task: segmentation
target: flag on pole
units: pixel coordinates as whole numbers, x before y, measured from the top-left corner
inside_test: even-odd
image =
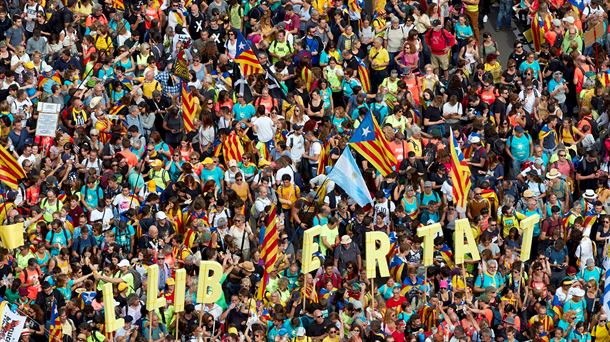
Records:
[[[362,84],[362,90],[367,93],[369,93],[371,88],[371,85],[369,72],[367,67],[365,63],[360,58],[356,57],[355,56],[357,63],[358,61],[358,75],[360,80]]]
[[[59,342],[63,341],[63,334],[61,322],[57,307],[57,303],[54,299],[52,306],[52,315],[50,320],[51,324],[49,330],[49,342]]]
[[[252,91],[246,80],[243,76],[241,72],[239,64],[235,63],[234,66],[232,76],[231,74],[233,87],[233,93],[235,97],[243,97],[246,103],[249,103],[253,101]]]
[[[357,164],[348,146],[346,147],[336,164],[328,175],[328,178],[335,182],[338,185],[352,198],[361,206],[363,207],[373,202],[372,198]]]
[[[355,14],[360,14],[362,10],[362,7],[358,0],[348,0],[348,7],[349,11]]]
[[[239,30],[235,30],[236,36],[237,37],[236,44],[236,51],[234,61],[239,64],[241,68],[242,74],[246,77],[252,74],[262,73],[264,69],[263,68],[250,45],[246,39],[243,36]]]
[[[0,144],[0,180],[8,186],[13,189],[17,189],[19,183],[22,179],[27,178],[25,172],[22,167],[17,161],[15,157],[2,146]]]
[[[259,286],[257,298],[262,300],[265,294],[265,290],[269,280],[269,272],[274,266],[278,256],[278,240],[277,217],[277,207],[272,204],[268,218],[264,234],[260,256],[260,260],[264,263],[264,273]]]
[[[371,112],[369,111],[353,134],[349,141],[351,147],[352,147],[372,164],[373,167],[385,176],[393,171],[392,167],[396,164],[396,159],[392,152],[384,135]]]
[[[451,164],[450,175],[452,182],[452,188],[453,200],[457,207],[464,208],[466,207],[466,201],[471,185],[471,174],[470,169],[463,155],[455,137],[452,128],[450,131],[450,147],[449,149],[451,157]]]
[[[269,92],[269,94],[273,97],[277,99],[286,99],[286,94],[283,88],[278,80],[273,73],[269,70],[265,70],[265,80],[267,84]]]
[[[182,114],[184,123],[184,127],[187,134],[194,130],[194,124],[196,116],[196,105],[192,95],[189,90],[186,82],[182,82]]]

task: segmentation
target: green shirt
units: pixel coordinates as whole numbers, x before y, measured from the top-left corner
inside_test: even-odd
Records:
[[[326,224],[322,226],[322,227],[320,235],[320,244],[321,254],[326,255],[327,248],[322,241],[325,236],[327,241],[330,245],[334,244],[339,234],[337,227],[333,228],[335,229],[330,229],[327,224]]]

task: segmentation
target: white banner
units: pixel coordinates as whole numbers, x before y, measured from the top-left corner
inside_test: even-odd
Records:
[[[0,330],[0,341],[11,342],[18,342],[23,331],[25,323],[27,318],[11,311],[8,303],[4,302],[0,305],[2,312],[2,318]]]

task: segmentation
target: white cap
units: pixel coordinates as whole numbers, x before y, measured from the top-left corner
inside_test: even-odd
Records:
[[[162,211],[160,211],[156,213],[156,219],[162,220],[167,218],[166,214]]]
[[[118,264],[117,266],[120,267],[128,267],[130,266],[130,262],[126,259],[122,259]]]

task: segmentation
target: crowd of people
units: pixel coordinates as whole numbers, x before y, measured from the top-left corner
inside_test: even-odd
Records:
[[[20,341],[299,341],[472,342],[504,341],[569,342],[610,341],[605,283],[610,233],[610,204],[608,118],[610,63],[606,34],[608,1],[594,0],[463,0],[377,0],[372,3],[356,0],[147,0],[8,0],[0,5],[0,141],[26,173],[16,189],[3,185],[1,224],[24,223],[26,243],[14,250],[0,248],[0,295],[12,311],[27,318]],[[374,202],[362,208],[327,176],[363,120],[372,114],[396,162],[389,173],[378,170],[368,156],[353,152]],[[391,238],[390,277],[366,279],[365,234],[371,231],[383,231]],[[472,174],[466,208],[457,207],[451,177],[450,135],[454,134]],[[197,279],[202,259],[222,263],[222,296],[216,303],[197,304]],[[457,218],[468,218],[482,259],[455,264],[453,232]],[[303,232],[318,225],[321,268],[305,275],[300,270]],[[531,45],[517,38],[512,51],[500,51],[493,34],[482,29],[496,12],[492,31],[510,30],[513,25],[530,28]],[[260,257],[272,207],[276,208],[278,260],[269,268]],[[151,313],[146,310],[147,267],[159,265],[159,290],[168,305]],[[55,136],[37,135],[40,103],[54,103],[60,108]],[[443,230],[434,240],[434,266],[424,267],[422,241],[417,228],[439,222]],[[529,260],[520,260],[523,233],[519,221],[539,214]],[[174,311],[175,270],[187,270],[186,310],[178,316]],[[126,325],[109,335],[104,311],[113,309]],[[103,305],[102,287],[112,283],[115,305]],[[62,326],[59,337],[54,319],[58,314]]]

